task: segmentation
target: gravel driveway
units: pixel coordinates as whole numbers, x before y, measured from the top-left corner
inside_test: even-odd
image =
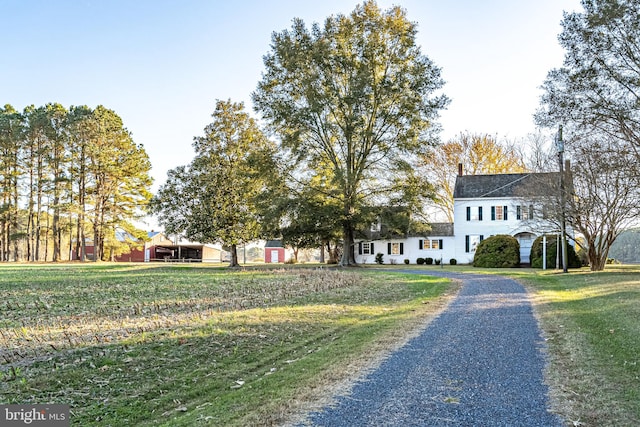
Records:
[[[524,288],[514,280],[493,276],[470,275],[441,272],[429,272],[428,274],[460,279],[464,283],[458,296],[421,334],[393,353],[373,372],[355,385],[349,395],[338,397],[335,405],[309,415],[308,423],[317,426],[563,426],[562,420],[547,410],[547,387],[543,382],[544,344]],[[406,270],[407,273],[424,274],[414,270]]]

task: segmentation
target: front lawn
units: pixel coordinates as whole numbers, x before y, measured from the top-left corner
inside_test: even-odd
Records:
[[[52,265],[8,265],[0,266],[0,403],[55,403],[71,405],[72,425],[265,425],[281,423],[342,381],[353,378],[385,351],[401,342],[410,330],[425,324],[444,304],[455,285],[445,279],[365,270],[297,269],[231,271],[207,266],[142,264]]]
[[[549,380],[553,388],[553,397],[558,411],[575,426],[640,426],[640,269],[636,266],[608,266],[605,272],[573,271],[568,274],[553,273],[537,274],[521,278],[533,293],[535,306],[545,333],[550,355],[550,367]]]

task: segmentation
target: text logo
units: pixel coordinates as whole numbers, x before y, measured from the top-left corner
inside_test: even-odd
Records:
[[[48,427],[67,427],[70,425],[69,414],[69,405],[38,405],[0,405],[0,426],[5,427],[23,426]]]

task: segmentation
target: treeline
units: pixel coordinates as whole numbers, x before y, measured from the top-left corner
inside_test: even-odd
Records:
[[[625,263],[640,263],[640,228],[634,228],[623,231],[612,245],[609,252],[609,258]]]
[[[50,103],[41,107],[28,106],[21,112],[6,104],[0,111],[0,261],[62,261],[72,259],[87,260],[86,244],[93,246],[91,259],[108,259],[121,251],[122,241],[116,238],[118,232],[137,238],[141,234],[131,223],[143,213],[141,209],[150,199],[150,161],[142,146],[136,145],[121,119],[115,112],[104,107],[73,106],[68,109],[57,103]]]

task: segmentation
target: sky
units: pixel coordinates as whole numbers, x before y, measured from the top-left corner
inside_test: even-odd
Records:
[[[351,13],[360,0],[21,0],[0,0],[0,25],[2,41],[0,52],[0,105],[10,104],[19,111],[31,104],[39,106],[55,101],[68,108],[73,105],[104,106],[113,110],[120,116],[136,143],[143,145],[151,160],[154,190],[165,181],[167,170],[189,163],[193,159],[192,140],[210,123],[216,100],[242,101],[252,113],[251,93],[255,90],[264,68],[262,57],[269,51],[272,33],[290,29],[293,18],[301,18],[306,24],[321,23],[330,15]],[[442,140],[446,141],[463,132],[486,133],[513,140],[523,138],[535,130],[532,116],[539,103],[540,87],[550,69],[561,66],[564,53],[557,41],[564,12],[583,10],[578,0],[377,0],[383,10],[395,5],[403,7],[418,29],[416,42],[424,54],[440,67],[446,84],[442,90],[451,100],[448,110],[441,112]]]

